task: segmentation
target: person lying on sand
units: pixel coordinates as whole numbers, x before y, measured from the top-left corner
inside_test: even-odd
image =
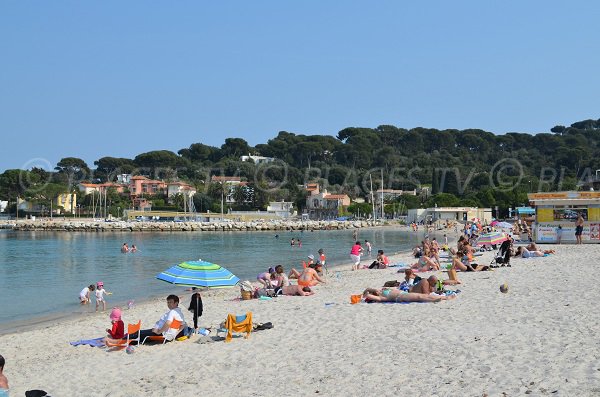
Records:
[[[307,286],[303,287],[299,285],[289,285],[291,286],[277,287],[274,290],[277,295],[300,296],[306,296],[313,295],[314,293],[311,288]]]
[[[318,273],[322,271],[322,264],[316,264],[314,269],[309,267],[305,268],[301,273],[296,270],[292,268],[288,276],[290,279],[294,278],[298,278],[298,285],[305,287],[311,287],[316,285],[320,282],[321,283],[325,283],[325,280],[320,277]]]
[[[519,246],[515,252],[515,256],[520,256],[524,258],[535,257],[542,257],[548,254],[553,254],[556,252],[553,250],[543,250],[545,251],[537,250],[531,251],[529,250],[525,247]]]
[[[453,285],[460,284],[460,281],[456,280],[445,280],[441,281],[435,276],[433,275],[426,279],[422,279],[417,283],[410,288],[409,292],[413,293],[428,294],[440,292],[443,292],[443,285]]]
[[[454,299],[456,295],[450,295],[448,296],[444,295],[413,293],[406,293],[396,289],[386,289],[388,288],[381,289],[367,288],[363,293],[363,298],[368,302],[437,302],[443,300]]]

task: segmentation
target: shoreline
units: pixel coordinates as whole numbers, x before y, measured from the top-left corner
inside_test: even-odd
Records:
[[[19,333],[44,329],[57,325],[66,320],[73,321],[89,319],[99,315],[104,316],[109,313],[111,307],[118,306],[126,313],[128,309],[127,302],[117,302],[107,305],[107,311],[103,312],[99,311],[94,311],[95,305],[92,297],[92,302],[85,306],[77,306],[78,310],[67,310],[47,315],[38,316],[27,319],[18,320],[8,323],[0,324],[0,337],[14,335]],[[188,287],[173,285],[168,292],[157,293],[142,299],[135,300],[134,306],[146,306],[154,303],[158,301],[162,302],[165,296],[171,293],[179,296],[188,298],[194,292],[181,290]],[[346,272],[351,271],[352,263],[350,261],[332,265],[326,269],[328,273],[327,277],[329,280],[335,277],[336,272]],[[234,287],[222,289],[204,289],[200,288],[197,292],[202,293],[202,296],[209,298],[224,294],[227,291],[239,291],[239,285]],[[387,256],[392,263],[397,263],[400,258],[412,257],[410,249],[406,251],[399,251]],[[259,287],[255,280],[247,280],[257,287]],[[365,258],[361,259],[372,259],[376,256]],[[79,311],[88,308],[90,311]],[[290,272],[291,267],[285,271]],[[369,269],[360,269],[363,271]]]
[[[355,229],[374,227],[401,226],[398,222],[376,220],[360,221],[320,221],[310,220],[306,221],[292,220],[209,222],[186,221],[180,222],[118,221],[86,220],[60,219],[58,220],[16,220],[0,222],[0,229],[19,231],[53,231],[76,232],[198,232],[249,231],[258,231],[333,230]]]
[[[136,347],[133,354],[83,346],[70,346],[68,342],[102,336],[109,323],[108,314],[69,319],[3,336],[2,354],[6,359],[5,373],[11,386],[11,395],[23,395],[25,390],[42,389],[53,395],[86,395],[91,390],[101,390],[103,395],[119,396],[146,395],[176,396],[197,394],[199,384],[218,396],[261,395],[270,390],[280,390],[284,378],[284,395],[326,395],[398,394],[409,387],[419,395],[470,395],[475,396],[526,395],[595,395],[600,388],[600,368],[595,359],[600,352],[594,336],[596,317],[593,302],[600,298],[600,291],[588,289],[585,296],[579,293],[579,287],[588,284],[590,272],[595,273],[594,262],[585,259],[600,256],[600,246],[578,246],[552,245],[557,253],[546,258],[514,259],[510,268],[501,268],[488,272],[459,273],[461,292],[455,300],[424,304],[350,304],[349,295],[362,293],[366,287],[380,287],[385,281],[404,278],[395,268],[351,271],[349,260],[330,267],[327,283],[315,287],[316,294],[308,297],[281,296],[270,300],[240,300],[237,288],[203,292],[204,311],[198,326],[214,329],[208,337],[195,335],[189,340],[161,345]],[[238,315],[251,311],[255,323],[272,322],[273,329],[252,333],[248,340],[239,336],[225,344],[213,331],[230,313]],[[163,295],[122,312],[125,323],[142,322],[142,328],[149,328],[167,310]],[[392,262],[412,263],[411,252],[404,251],[390,256]],[[187,321],[192,322],[187,306],[191,292],[182,292],[180,305]],[[481,263],[489,262],[495,252],[485,251]],[[386,370],[370,370],[375,363],[387,363]],[[417,358],[433,354],[441,358],[416,362]],[[544,275],[544,284],[532,284],[532,278]],[[509,284],[509,293],[500,292],[498,286]]]

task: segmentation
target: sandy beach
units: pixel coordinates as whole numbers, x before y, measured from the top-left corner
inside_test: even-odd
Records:
[[[600,346],[597,340],[600,292],[593,281],[600,245],[571,246],[543,246],[556,249],[557,254],[546,258],[513,259],[511,268],[502,268],[489,272],[458,274],[462,282],[458,299],[432,304],[349,304],[349,295],[361,293],[365,287],[381,287],[385,281],[403,278],[395,269],[349,271],[349,265],[330,271],[328,283],[316,288],[317,293],[309,297],[280,297],[267,301],[260,300],[240,301],[238,288],[204,294],[204,314],[199,321],[202,327],[215,327],[231,313],[253,312],[254,322],[272,322],[275,328],[253,333],[249,339],[239,337],[228,343],[197,335],[186,341],[136,348],[133,354],[83,346],[70,346],[69,341],[99,337],[110,324],[107,312],[0,337],[0,352],[6,359],[5,374],[9,380],[11,396],[23,396],[26,390],[43,389],[53,396],[190,396],[199,395],[232,396],[384,395],[441,396],[600,396]],[[142,328],[149,328],[168,309],[163,297],[125,310],[123,318],[126,323],[142,319]],[[187,308],[190,294],[182,289],[180,307]],[[405,254],[391,258],[395,262],[414,262]],[[487,264],[491,260],[492,252],[487,252],[478,262]],[[498,287],[506,281],[510,292],[502,294]]]

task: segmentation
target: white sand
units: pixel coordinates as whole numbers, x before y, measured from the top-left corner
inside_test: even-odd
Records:
[[[40,388],[55,396],[182,396],[205,395],[226,396],[377,395],[446,396],[518,396],[528,394],[535,396],[600,396],[599,287],[595,278],[600,246],[555,246],[558,255],[536,259],[514,259],[512,267],[474,274],[458,274],[464,283],[457,300],[431,304],[349,304],[349,294],[359,293],[366,287],[380,287],[384,281],[402,278],[394,269],[379,270],[341,271],[311,297],[280,297],[270,301],[232,301],[239,293],[236,288],[205,297],[201,326],[215,326],[225,319],[227,313],[253,312],[255,322],[273,322],[274,329],[253,333],[250,339],[236,338],[230,343],[220,341],[201,344],[202,336],[166,345],[137,347],[134,354],[111,352],[86,346],[70,347],[69,341],[102,336],[109,324],[108,314],[98,314],[87,320],[69,321],[39,329],[0,337],[0,352],[7,360],[5,371],[11,386],[11,396],[23,396],[26,390]],[[144,328],[149,328],[166,310],[164,299],[124,310],[124,320],[133,322],[141,318]],[[499,284],[509,283],[509,294],[499,293]],[[492,253],[486,253],[479,263],[488,263]],[[187,306],[190,296],[182,294],[182,306]]]

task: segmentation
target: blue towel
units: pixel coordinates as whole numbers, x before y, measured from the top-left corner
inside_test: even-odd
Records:
[[[83,345],[89,345],[93,347],[101,347],[105,345],[102,341],[103,337],[98,338],[85,340],[81,340],[69,343],[74,346]]]

